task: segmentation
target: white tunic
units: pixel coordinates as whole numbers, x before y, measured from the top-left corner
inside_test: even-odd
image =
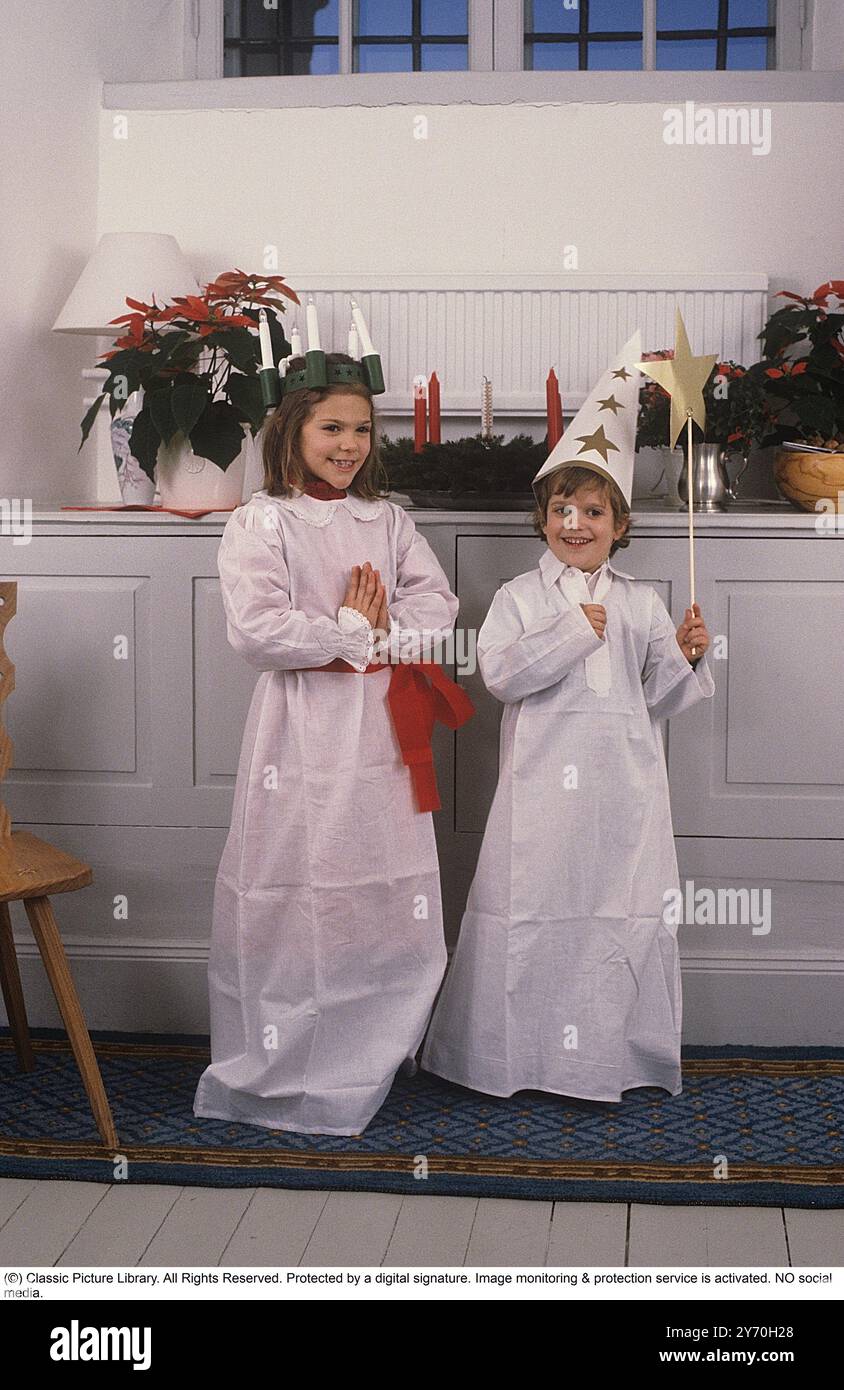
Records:
[[[654,589],[608,564],[589,586],[607,611],[608,691],[599,695],[587,679],[587,658],[604,645],[573,597],[584,581],[547,549],[537,567],[499,588],[478,637],[478,661],[486,687],[504,704],[500,733],[499,778],[456,948],[422,1054],[421,1066],[467,1087],[503,1097],[530,1088],[599,1101],[619,1101],[627,1088],[652,1084],[680,1094],[681,980],[675,927],[663,922],[663,895],[679,883],[660,721],[715,693],[705,656],[694,669],[680,650],[672,620]]]
[[[275,498],[263,491],[234,511],[224,530],[218,560],[229,643],[260,671],[243,736],[229,833],[216,880],[209,976],[212,1062],[199,1080],[193,1113],[297,1133],[360,1134],[381,1105],[402,1062],[414,1054],[422,1039],[446,964],[433,814],[416,810],[409,769],[403,763],[386,701],[390,669],[365,674],[295,670],[341,658],[364,670],[369,630],[362,624],[345,633],[337,621],[352,566],[369,561],[386,586],[393,641],[412,654],[406,628],[447,636],[459,605],[432,550],[403,509],[388,500]]]

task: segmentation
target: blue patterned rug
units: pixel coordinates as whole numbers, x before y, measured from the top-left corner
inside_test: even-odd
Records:
[[[270,1186],[307,1189],[468,1195],[551,1200],[844,1208],[844,1048],[684,1047],[684,1093],[674,1099],[656,1087],[633,1090],[616,1106],[526,1091],[506,1100],[474,1093],[423,1072],[396,1081],[384,1106],[361,1137],[304,1136],[193,1116],[192,1103],[197,1080],[210,1058],[207,1041],[199,1037],[95,1032],[92,1036],[131,1182],[213,1186]],[[57,1030],[32,1030],[37,1069],[19,1073],[8,1028],[0,1030],[0,1176],[113,1182],[113,1163],[104,1154],[66,1036]]]

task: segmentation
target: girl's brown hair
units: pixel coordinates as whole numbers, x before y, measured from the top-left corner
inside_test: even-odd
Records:
[[[611,507],[615,528],[626,523],[624,534],[610,546],[610,557],[617,550],[629,546],[631,519],[628,505],[616,483],[591,469],[579,466],[569,465],[547,474],[537,485],[537,505],[531,517],[535,533],[544,540],[548,504],[553,496],[571,497],[582,485],[593,487]]]
[[[380,458],[380,442],[377,417],[368,387],[362,383],[353,382],[317,388],[303,388],[282,396],[282,400],[263,428],[262,454],[264,470],[264,489],[272,496],[289,496],[294,488],[302,492],[306,479],[306,469],[299,450],[300,432],[315,406],[332,395],[343,393],[356,395],[369,402],[371,423],[370,450],[365,462],[351,481],[347,491],[365,499],[373,500],[386,496],[390,490],[389,480]],[[345,353],[327,353],[326,363],[349,363],[354,360]],[[293,357],[288,363],[288,372],[305,368],[305,358]]]

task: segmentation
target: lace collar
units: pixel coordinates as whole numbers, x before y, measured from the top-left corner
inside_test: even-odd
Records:
[[[283,510],[292,513],[301,520],[314,527],[323,527],[330,524],[338,508],[344,508],[360,521],[372,521],[382,513],[384,505],[383,500],[366,500],[348,492],[346,497],[328,501],[312,497],[303,492],[296,492],[290,496],[270,496],[265,489],[253,494],[253,500],[263,505],[269,502],[274,504]]]

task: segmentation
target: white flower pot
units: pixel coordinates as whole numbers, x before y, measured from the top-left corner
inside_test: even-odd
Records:
[[[241,452],[224,471],[209,459],[195,455],[187,439],[178,431],[168,445],[160,444],[157,457],[157,479],[161,503],[164,508],[227,510],[240,505],[243,488],[246,453],[252,435],[247,431]]]

